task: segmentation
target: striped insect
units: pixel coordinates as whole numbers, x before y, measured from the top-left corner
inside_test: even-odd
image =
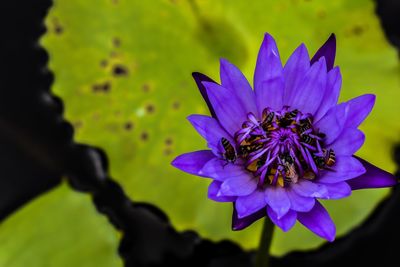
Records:
[[[328,150],[324,149],[322,151],[323,156],[315,156],[313,157],[316,164],[319,169],[323,169],[327,167],[331,167],[335,164],[336,160],[335,152],[331,149]]]
[[[305,135],[301,135],[301,141],[307,144],[312,145],[313,145],[315,141],[311,136],[304,134]]]
[[[332,167],[335,164],[336,160],[335,152],[331,149],[330,148],[327,152],[326,150],[325,157],[325,163],[328,167]]]
[[[291,119],[292,119],[292,120],[296,118],[299,112],[296,108],[295,110],[293,110],[291,111],[286,113],[285,116],[286,118]]]
[[[266,131],[270,128],[273,120],[275,116],[275,113],[271,111],[267,110],[269,109],[264,109],[262,113],[262,116],[261,127]]]
[[[226,138],[222,137],[220,141],[222,146],[224,150],[223,154],[222,152],[222,156],[227,162],[228,163],[233,163],[236,161],[237,157],[237,155],[234,147],[233,146]]]
[[[299,132],[301,135],[306,133],[307,132],[311,129],[312,129],[312,126],[311,121],[308,117],[307,119],[304,119],[300,120],[299,131]]]
[[[290,183],[297,183],[299,178],[295,167],[293,158],[289,155],[285,155],[282,159],[282,163],[284,171],[284,178],[285,182]]]

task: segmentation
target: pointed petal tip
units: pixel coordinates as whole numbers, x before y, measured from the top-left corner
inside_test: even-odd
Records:
[[[363,174],[350,180],[346,181],[350,186],[352,190],[364,189],[371,188],[383,188],[395,186],[399,183],[398,179],[392,174],[379,168],[364,160],[360,158],[356,157],[364,166],[367,171]]]
[[[294,52],[299,51],[298,53],[303,53],[308,56],[309,56],[307,46],[306,47],[305,43],[301,43],[296,49],[293,53],[296,53]]]
[[[220,58],[219,60],[220,66],[220,76],[221,74],[224,70],[224,69],[228,68],[229,70],[229,67],[233,64],[230,61],[224,58]],[[221,85],[222,83],[222,77],[221,79]]]
[[[327,70],[327,58],[326,60],[325,56],[323,56],[319,58],[317,62],[317,63],[321,65],[321,69],[322,68],[326,70]]]
[[[271,51],[276,57],[280,58],[276,42],[273,36],[267,32],[264,35],[263,41],[261,47],[264,47],[271,50]]]
[[[371,112],[375,104],[376,96],[377,95],[371,94],[365,94],[354,98],[347,101],[348,105],[347,114],[347,118],[346,120],[345,127],[357,128],[368,116]]]
[[[258,220],[266,216],[266,209],[263,208],[256,212],[246,217],[240,218],[238,218],[238,215],[235,207],[235,203],[233,203],[232,223],[231,228],[233,231],[237,231],[242,230],[244,229]]]
[[[286,232],[288,231],[295,225],[297,217],[297,212],[293,211],[294,210],[289,210],[286,215],[280,218],[281,219],[278,218],[276,213],[272,210],[272,208],[268,206],[266,209],[267,214],[270,220],[283,231]]]
[[[376,95],[374,94],[366,94],[363,96],[367,97],[365,98],[369,100],[368,101],[372,103],[372,105],[374,105],[376,100]]]
[[[211,78],[204,74],[199,72],[192,72],[192,76],[196,82],[205,81],[214,81]]]
[[[299,213],[297,218],[301,224],[302,224],[314,233],[319,236],[331,242],[333,242],[335,238],[336,234],[336,227],[334,223],[326,210],[317,200],[313,208],[310,212],[303,213]]]
[[[266,39],[270,39],[274,40],[273,36],[269,33],[267,32],[265,32],[264,35],[264,41]]]
[[[176,157],[170,162],[171,166],[172,166],[176,168],[178,167],[176,165],[178,156]]]
[[[311,60],[311,64],[314,64],[317,60],[318,62],[319,58],[324,57],[326,58],[327,65],[327,69],[328,71],[332,69],[334,67],[334,63],[336,55],[336,38],[335,34],[332,33],[327,40],[317,51]]]
[[[192,121],[196,116],[196,114],[193,114],[186,116],[186,118],[189,122],[193,122]]]
[[[193,72],[192,75],[193,79],[194,79],[199,90],[203,98],[207,105],[212,116],[212,117],[217,118],[214,110],[209,100],[208,95],[204,86],[202,83],[202,82],[206,81],[217,84],[214,80],[207,76],[199,72]]]
[[[335,33],[331,33],[327,41],[328,42],[332,43],[333,42],[334,42],[336,46],[336,37]]]
[[[213,158],[215,157],[211,150],[201,150],[178,155],[171,163],[171,165],[176,168],[187,173],[199,176],[203,176],[200,172],[204,165]]]
[[[219,60],[219,61],[221,65],[226,64],[230,64],[230,61],[225,58],[222,58],[222,56]]]

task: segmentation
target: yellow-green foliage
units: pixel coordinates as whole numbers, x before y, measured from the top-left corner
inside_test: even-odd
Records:
[[[377,101],[373,113],[362,127],[368,137],[365,145],[358,155],[389,171],[395,171],[391,158],[391,147],[399,139],[400,123],[397,117],[400,109],[394,100],[399,98],[399,71],[396,53],[385,39],[374,11],[373,1],[367,0],[310,1],[290,0],[249,1],[215,0],[184,1],[178,0],[131,1],[127,0],[57,0],[47,19],[48,32],[41,41],[50,54],[50,67],[56,78],[52,91],[64,100],[66,108],[66,118],[74,124],[77,141],[104,148],[109,158],[111,175],[117,179],[133,199],[153,203],[165,211],[179,230],[196,229],[204,236],[216,240],[229,237],[247,248],[255,247],[258,242],[260,223],[240,232],[230,231],[231,204],[216,203],[207,199],[206,192],[209,181],[185,174],[171,167],[169,163],[178,154],[204,148],[205,144],[184,118],[191,113],[208,113],[191,77],[191,72],[200,71],[218,80],[218,58],[224,57],[238,65],[251,81],[257,53],[265,31],[276,37],[283,60],[303,41],[313,54],[332,32],[336,33],[338,42],[337,64],[341,66],[343,77],[342,101],[366,93],[376,93]],[[79,196],[63,187],[38,200],[7,221],[0,229],[0,266],[32,266],[121,266],[116,254],[118,241],[116,232],[94,211],[88,198]],[[384,195],[387,190],[368,190],[355,193],[349,199],[325,202],[337,225],[339,236],[361,222]],[[277,232],[273,242],[273,253],[280,255],[290,250],[317,247],[322,241],[298,224],[290,233]],[[61,237],[48,238],[49,230],[62,233]],[[32,252],[21,257],[25,250]],[[73,264],[79,260],[84,264]]]

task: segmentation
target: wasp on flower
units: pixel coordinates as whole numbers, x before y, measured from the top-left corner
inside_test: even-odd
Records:
[[[275,41],[270,34],[266,34],[259,52],[254,75],[254,90],[238,68],[223,58],[220,63],[221,85],[201,73],[192,74],[210,110],[211,116],[201,115],[192,115],[187,118],[203,138],[207,141],[209,149],[180,155],[172,162],[173,166],[191,174],[213,179],[208,189],[208,197],[214,201],[234,203],[232,226],[234,230],[243,229],[264,216],[268,216],[273,223],[285,231],[291,229],[297,220],[316,234],[330,241],[335,239],[335,226],[328,213],[317,199],[337,199],[348,197],[352,190],[393,186],[398,182],[392,175],[353,155],[364,144],[365,136],[358,128],[371,111],[375,101],[375,95],[366,94],[342,103],[337,104],[342,82],[340,67],[334,67],[336,48],[336,40],[333,34],[310,60],[306,46],[302,43],[294,52],[283,67]]]

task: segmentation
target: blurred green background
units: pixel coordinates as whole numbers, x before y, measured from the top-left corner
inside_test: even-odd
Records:
[[[155,0],[151,1],[107,0],[56,0],[46,19],[47,33],[40,42],[50,53],[50,68],[55,74],[54,93],[63,99],[66,109],[66,118],[75,126],[75,140],[103,148],[109,157],[111,174],[135,201],[145,201],[156,205],[166,212],[177,230],[196,229],[202,236],[216,240],[230,238],[246,248],[255,248],[258,242],[261,224],[257,223],[245,230],[237,232],[230,231],[232,205],[228,203],[217,203],[207,199],[208,180],[185,174],[171,167],[170,162],[177,154],[205,148],[205,143],[185,119],[189,114],[197,113],[206,114],[207,109],[191,77],[191,72],[200,71],[218,80],[219,58],[224,57],[239,66],[251,82],[257,54],[264,32],[270,32],[276,39],[284,62],[295,48],[303,41],[312,55],[333,31],[338,40],[337,64],[341,66],[343,81],[341,101],[366,93],[377,94],[377,102],[372,114],[362,127],[367,137],[366,143],[358,155],[389,171],[394,172],[394,164],[391,159],[391,147],[399,140],[400,122],[395,116],[400,111],[394,99],[399,99],[400,78],[398,60],[395,49],[388,44],[374,12],[374,3],[370,0],[307,1],[303,0],[236,1],[224,0]],[[0,230],[0,266],[18,267],[27,266],[123,266],[116,252],[120,236],[101,214],[96,213],[89,196],[74,192],[65,184],[35,200],[2,223]],[[357,226],[389,191],[380,189],[355,192],[349,199],[325,202],[337,226],[339,236]],[[271,251],[276,255],[281,255],[295,249],[308,249],[318,247],[323,241],[297,223],[295,229],[286,234],[277,229]]]

